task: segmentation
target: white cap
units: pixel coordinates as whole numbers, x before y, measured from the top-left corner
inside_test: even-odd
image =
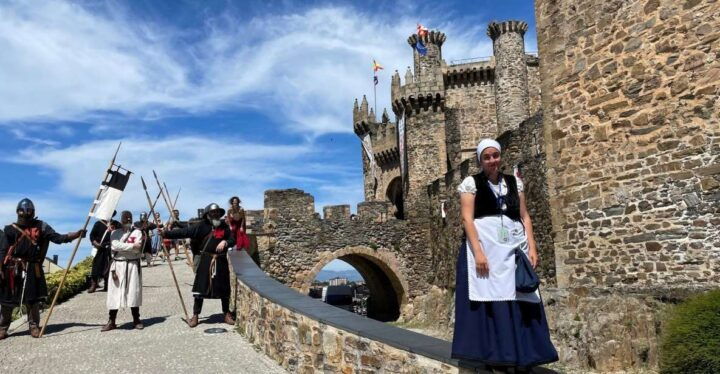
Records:
[[[481,140],[478,144],[477,149],[477,156],[478,160],[480,160],[482,152],[487,148],[495,148],[499,151],[502,151],[501,148],[500,144],[495,140],[488,138],[486,138]]]

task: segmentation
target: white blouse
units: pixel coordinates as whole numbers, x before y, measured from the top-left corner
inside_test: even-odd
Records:
[[[467,193],[474,194],[478,191],[473,176],[467,176],[458,187],[457,190],[460,193]],[[493,184],[489,182],[490,186],[498,196],[506,195],[508,190],[507,184],[504,178],[497,184]],[[524,184],[521,178],[518,177],[516,172],[517,189],[519,193],[524,192]]]

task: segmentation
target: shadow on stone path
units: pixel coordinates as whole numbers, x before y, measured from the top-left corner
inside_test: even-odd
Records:
[[[105,305],[106,293],[100,292],[89,294],[84,292],[56,307],[43,339],[31,339],[26,325],[18,327],[25,319],[16,321],[11,327],[12,335],[7,339],[0,342],[0,368],[19,373],[51,372],[56,373],[101,372],[132,373],[207,373],[286,373],[281,367],[264,355],[258,352],[228,325],[223,324],[219,300],[206,300],[198,327],[190,329],[186,324],[167,263],[158,262],[153,268],[142,268],[144,286],[141,313],[145,329],[141,331],[132,329],[130,310],[120,310],[117,321],[118,329],[103,333],[99,330],[106,322],[108,317]],[[191,286],[193,277],[191,269],[180,260],[173,263],[188,311],[192,310]],[[227,328],[227,333],[211,334],[203,332],[210,328]]]

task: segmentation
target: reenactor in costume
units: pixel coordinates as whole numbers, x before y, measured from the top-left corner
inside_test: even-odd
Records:
[[[30,335],[35,338],[39,337],[40,302],[45,301],[48,293],[43,266],[50,242],[57,244],[68,243],[80,237],[85,237],[86,231],[82,230],[65,234],[56,233],[51,226],[35,217],[35,207],[31,200],[25,198],[19,202],[16,210],[17,216],[17,222],[4,227],[4,239],[0,241],[0,256],[2,263],[0,294],[0,339],[5,339],[8,335],[7,331],[11,322],[13,309],[23,304],[27,306]]]
[[[189,238],[196,269],[195,279],[192,290],[194,298],[193,315],[188,324],[191,328],[197,326],[199,315],[202,309],[204,299],[221,299],[222,311],[225,316],[225,324],[235,325],[235,320],[229,309],[230,287],[230,278],[227,251],[236,244],[231,229],[222,218],[226,211],[213,202],[206,207],[201,221],[185,228],[179,228],[167,231],[160,231],[164,238],[171,239],[178,239]]]
[[[99,285],[100,280],[104,280],[103,291],[107,291],[108,285],[108,280],[109,268],[111,260],[111,241],[110,237],[112,231],[119,228],[119,222],[111,220],[97,220],[90,232],[89,237],[93,246],[97,251],[93,259],[91,274],[91,283],[87,293],[94,293]],[[112,216],[115,217],[115,211]]]
[[[174,248],[175,257],[175,261],[176,261],[182,258],[179,255],[181,247],[185,246],[184,240],[179,240],[163,239],[163,246],[167,249],[168,257]],[[184,228],[188,226],[188,223],[180,221],[179,214],[179,210],[173,210],[173,215],[172,220],[167,223],[166,229],[169,230],[177,228]],[[170,261],[169,257],[167,261]]]
[[[241,200],[236,195],[229,200],[230,206],[226,217],[226,221],[234,235],[236,240],[236,249],[249,249],[249,239],[246,233],[246,216],[245,211],[241,206]]]
[[[152,266],[152,230],[156,230],[156,224],[149,222],[149,218],[147,213],[143,212],[140,214],[139,221],[135,222],[134,227],[142,231],[144,239],[143,244],[142,252],[142,256],[145,260],[148,267]]]
[[[140,228],[132,223],[132,213],[124,210],[121,214],[121,228],[113,231],[111,235],[111,246],[113,258],[110,268],[109,290],[107,296],[107,306],[109,310],[109,322],[102,328],[103,332],[112,330],[116,328],[116,319],[119,309],[129,307],[133,318],[133,324],[136,329],[143,329],[143,325],[140,319],[139,308],[142,304],[142,285],[141,262],[145,242],[149,240]]]

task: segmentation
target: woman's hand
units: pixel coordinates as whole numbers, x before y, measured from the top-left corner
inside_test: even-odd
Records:
[[[533,268],[535,269],[539,263],[539,257],[535,248],[530,248],[528,253],[528,257]]]
[[[217,244],[216,251],[217,253],[221,253],[226,249],[227,245],[227,241],[224,240]]]
[[[489,266],[488,261],[486,257],[482,251],[478,251],[474,253],[476,269],[479,274],[481,277],[485,277],[489,276]]]

